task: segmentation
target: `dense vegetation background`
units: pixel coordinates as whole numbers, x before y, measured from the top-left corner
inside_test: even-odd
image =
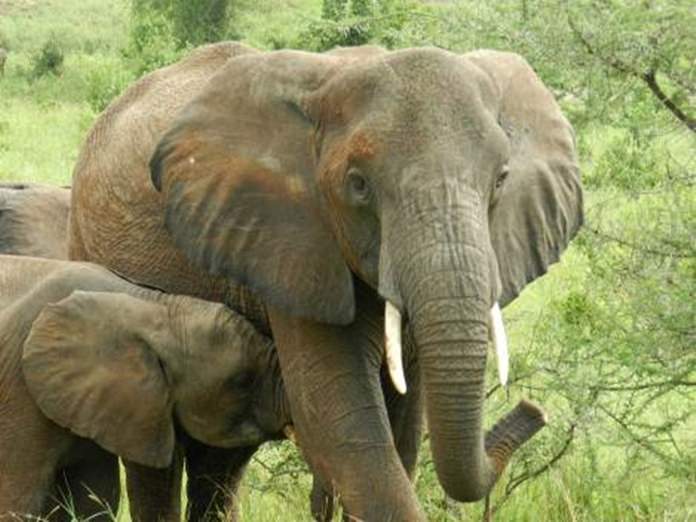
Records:
[[[504,311],[511,335],[512,383],[507,391],[491,387],[487,418],[492,421],[524,395],[547,407],[551,424],[516,457],[490,501],[497,521],[696,521],[696,335],[694,304],[696,285],[696,145],[693,101],[696,93],[696,10],[688,0],[505,0],[484,3],[473,0],[420,2],[405,0],[0,0],[0,46],[10,50],[5,74],[0,80],[0,180],[28,180],[67,185],[81,140],[100,111],[131,82],[148,71],[171,62],[198,43],[231,38],[265,49],[289,47],[314,50],[371,42],[392,48],[430,44],[459,52],[483,46],[522,53],[556,95],[575,128],[586,188],[587,225],[559,264]],[[287,443],[266,446],[250,467],[240,494],[244,521],[308,520],[308,476],[294,449]],[[432,521],[476,520],[482,517],[482,505],[464,506],[448,501],[438,485],[425,443],[417,477],[418,492]],[[129,521],[126,508],[116,518]]]

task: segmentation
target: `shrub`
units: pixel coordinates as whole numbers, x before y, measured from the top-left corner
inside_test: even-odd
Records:
[[[363,19],[349,19],[341,22],[329,20],[319,20],[311,22],[307,28],[299,37],[300,47],[311,50],[322,51],[339,46],[355,46],[367,43],[370,39],[371,34],[369,20]]]
[[[299,36],[299,46],[308,50],[323,51],[339,46],[355,46],[372,42],[391,48],[406,45],[416,45],[423,42],[421,35],[413,32],[416,20],[428,11],[427,7],[405,0],[325,0],[321,19],[312,21]]]
[[[133,79],[133,75],[128,71],[117,65],[105,63],[89,73],[87,79],[87,100],[92,110],[96,113],[103,111],[115,97],[117,97],[129,84]]]
[[[372,15],[376,2],[369,0],[324,0],[322,4],[322,18],[337,21],[350,15],[357,16],[368,16]]]
[[[64,60],[64,53],[55,36],[51,36],[44,44],[37,54],[33,56],[32,60],[33,66],[32,73],[33,77],[38,78],[50,73],[57,76],[61,74]]]
[[[196,46],[206,43],[218,41],[224,38],[231,15],[230,0],[171,0],[170,11],[173,33],[179,47]]]
[[[659,185],[665,177],[664,164],[661,160],[661,150],[650,141],[627,132],[618,132],[616,136],[609,137],[604,150],[599,156],[593,169],[589,170],[585,178],[585,185],[589,188],[612,186],[623,190],[632,192],[654,188]],[[646,150],[651,152],[646,154]]]
[[[124,55],[131,60],[136,73],[140,75],[174,62],[189,48],[223,39],[229,34],[228,27],[231,10],[229,0],[133,0],[131,6],[131,26],[128,46],[124,51]]]
[[[123,50],[123,54],[131,63],[131,67],[138,76],[172,63],[178,59],[181,53],[172,36],[171,23],[163,11],[151,7],[138,9],[137,2],[133,4],[131,27],[128,46]]]
[[[134,22],[132,31],[132,37],[135,41],[136,47],[145,43],[151,46],[152,40],[144,33],[155,32],[159,38],[166,34],[166,40],[172,40],[178,49],[205,44],[223,39],[228,32],[228,28],[231,12],[231,0],[157,0],[148,2],[144,0],[133,0],[131,6],[131,12]],[[146,42],[138,41],[145,38]]]

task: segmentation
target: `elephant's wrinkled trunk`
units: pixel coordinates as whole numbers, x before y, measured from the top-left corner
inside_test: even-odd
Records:
[[[409,207],[413,210],[408,221],[408,234],[416,238],[413,249],[402,249],[399,261],[399,285],[405,309],[412,323],[426,395],[426,406],[433,456],[439,479],[447,494],[460,501],[478,501],[488,494],[499,477],[513,452],[540,429],[545,423],[543,411],[528,402],[522,402],[485,436],[483,430],[483,402],[491,307],[495,298],[496,267],[489,241],[485,214],[472,191],[457,187],[431,191],[418,195],[418,200]]]

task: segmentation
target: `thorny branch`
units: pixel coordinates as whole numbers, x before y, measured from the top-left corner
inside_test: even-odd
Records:
[[[516,489],[524,483],[528,481],[536,478],[547,471],[567,453],[571,446],[575,436],[576,424],[572,423],[569,427],[566,433],[566,438],[561,448],[543,465],[535,470],[524,473],[516,477],[510,479],[506,485],[503,496],[497,504],[487,510],[491,515],[498,511],[511,496],[515,489]]]
[[[630,76],[638,79],[645,83],[654,96],[679,120],[692,132],[696,132],[696,120],[685,113],[662,89],[658,83],[656,76],[657,72],[653,67],[645,71],[637,71],[632,66],[613,56],[608,56],[601,53],[592,45],[576,25],[569,13],[567,18],[570,28],[589,54],[596,57],[601,61],[616,70]]]
[[[664,257],[670,257],[688,259],[696,257],[696,254],[690,253],[668,252],[641,246],[603,232],[596,228],[586,225],[586,229],[593,233],[595,235],[630,248],[634,250],[638,250],[649,254]]]
[[[657,99],[681,121],[693,132],[696,132],[696,119],[690,117],[686,114],[666,95],[657,82],[656,76],[656,72],[654,69],[650,69],[640,76]]]
[[[641,391],[653,388],[661,388],[668,385],[670,388],[677,387],[692,387],[696,386],[696,381],[670,380],[665,381],[655,382],[641,385],[625,386],[593,386],[592,389],[600,391],[619,391],[623,392],[632,391]]]

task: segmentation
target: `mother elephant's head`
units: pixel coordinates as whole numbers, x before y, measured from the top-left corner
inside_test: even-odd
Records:
[[[230,61],[164,136],[151,161],[153,183],[164,194],[167,226],[178,246],[209,272],[226,275],[255,289],[266,301],[288,313],[331,323],[351,323],[355,310],[352,272],[365,281],[411,320],[422,366],[433,453],[440,481],[450,495],[461,500],[475,500],[486,494],[503,468],[519,432],[504,433],[504,425],[484,439],[481,413],[490,309],[499,301],[504,305],[556,260],[582,222],[581,191],[572,130],[552,97],[523,59],[513,54],[481,50],[461,56],[434,48],[389,52],[371,48],[323,55],[286,51],[241,56]]]

